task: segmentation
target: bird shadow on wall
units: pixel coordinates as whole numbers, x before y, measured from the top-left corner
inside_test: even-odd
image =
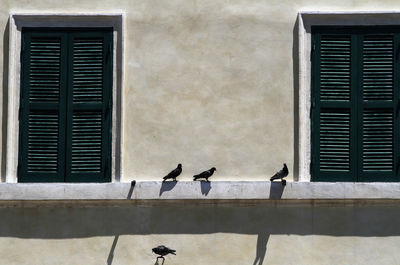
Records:
[[[206,197],[211,189],[211,182],[207,181],[203,181],[203,179],[200,183],[201,187],[201,192],[203,196],[204,194]]]
[[[159,194],[160,198],[161,196],[164,192],[172,190],[176,185],[177,183],[177,181],[163,181],[160,190]]]
[[[280,182],[271,182],[270,184],[270,188],[269,199],[281,199],[285,186]]]
[[[131,184],[127,197],[127,199],[131,199],[132,197],[133,191],[136,185],[136,181],[134,179],[131,183]]]
[[[259,234],[257,240],[256,255],[253,265],[262,265],[266,254],[267,249],[267,245],[270,234]]]

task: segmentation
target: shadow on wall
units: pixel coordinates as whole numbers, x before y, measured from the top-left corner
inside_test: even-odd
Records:
[[[361,203],[345,204],[328,202],[324,204],[312,203],[293,203],[276,200],[269,201],[213,202],[206,200],[200,202],[164,200],[156,200],[143,202],[135,201],[115,202],[108,205],[97,204],[90,206],[84,203],[68,202],[52,202],[44,204],[40,207],[31,207],[29,202],[22,203],[17,207],[0,207],[0,237],[11,237],[35,239],[55,239],[82,238],[102,236],[115,236],[114,240],[107,259],[107,264],[112,265],[114,254],[119,237],[125,235],[167,235],[231,233],[235,234],[258,235],[253,265],[262,265],[266,255],[268,239],[272,235],[317,235],[367,237],[377,237],[400,236],[398,225],[400,218],[400,204],[371,204],[367,206]]]
[[[7,144],[6,146],[7,138],[7,128],[8,106],[8,75],[9,71],[8,67],[9,61],[9,19],[4,30],[3,41],[3,75],[2,80],[3,78],[2,86],[3,90],[2,97],[3,97],[2,104],[2,146],[1,169],[1,175],[2,177],[1,181],[5,183],[6,169],[6,156]]]
[[[201,192],[203,196],[204,194],[206,197],[211,189],[211,182],[209,181],[202,181],[204,180],[200,181],[201,188]]]
[[[283,186],[282,182],[278,181],[279,182],[271,182],[270,186],[269,199],[281,199],[285,186]]]
[[[115,249],[119,238],[119,235],[116,235],[114,238],[111,249],[110,250],[107,260],[107,265],[111,265],[113,261]]]
[[[159,196],[161,197],[164,192],[172,190],[176,185],[177,183],[177,181],[165,181],[164,183],[163,181],[159,192]]]
[[[293,162],[294,160],[293,167],[293,177],[296,182],[299,178],[299,170],[298,172],[299,164],[299,51],[298,28],[298,19],[297,17],[293,30],[293,44],[292,48],[293,80],[293,112],[294,122],[293,126],[294,130],[293,132],[294,138],[293,147],[294,155]]]
[[[48,203],[41,207],[32,207],[26,202],[17,207],[0,207],[0,237],[13,237],[35,239],[54,239],[81,238],[101,236],[115,236],[114,240],[107,259],[107,264],[111,265],[118,240],[121,235],[164,235],[232,233],[237,234],[258,235],[253,265],[262,265],[266,255],[268,239],[272,235],[327,235],[334,236],[377,237],[400,236],[398,225],[400,218],[400,204],[385,205],[375,204],[366,206],[360,203],[347,205],[329,203],[320,205],[316,204],[287,203],[276,201],[259,201],[224,203],[215,202],[165,201],[156,200],[149,202],[131,201],[124,203],[119,203],[115,206],[94,206],[90,207],[86,204],[76,204],[76,202],[56,203]]]
[[[258,247],[258,252],[262,252],[264,243],[271,234],[321,235],[371,237],[400,236],[398,225],[400,218],[400,204],[386,205],[374,204],[366,206],[362,204],[346,205],[326,205],[278,203],[269,201],[233,203],[192,203],[185,201],[154,201],[143,204],[134,201],[120,204],[116,207],[112,206],[97,206],[89,207],[84,204],[80,206],[74,202],[61,204],[56,202],[48,204],[43,207],[24,207],[30,203],[25,203],[18,207],[0,207],[0,237],[10,237],[48,239],[77,238],[100,236],[115,236],[115,245],[119,235],[178,234],[201,234],[224,233],[251,234],[262,236],[259,240]]]

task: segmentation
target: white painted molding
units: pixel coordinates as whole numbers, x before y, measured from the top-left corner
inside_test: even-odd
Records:
[[[343,12],[339,11],[326,12],[312,11],[301,11],[298,15],[299,71],[298,75],[299,91],[299,181],[310,181],[311,177],[310,171],[311,153],[311,122],[310,118],[311,90],[311,27],[316,25],[337,26],[361,26],[384,25],[400,25],[400,11],[375,11],[377,12],[363,11],[355,12],[347,11]]]
[[[38,184],[4,183],[0,184],[0,201],[15,200],[21,200],[25,201],[34,200],[128,200],[149,200],[154,199],[167,200],[200,200],[207,199],[218,200],[222,199],[229,200],[275,200],[279,199],[302,200],[334,199],[338,200],[349,199],[400,199],[400,183],[357,183],[287,182],[287,186],[283,186],[278,182],[272,183],[268,181],[231,182],[225,181],[218,181],[209,183],[196,181],[163,182],[157,181],[137,182],[134,188],[128,183],[85,184],[45,183]]]
[[[118,182],[122,177],[122,154],[121,150],[122,144],[122,102],[123,84],[124,75],[123,71],[124,67],[123,57],[124,51],[124,24],[125,16],[123,12],[112,13],[29,13],[20,12],[10,14],[9,23],[9,64],[8,87],[7,139],[6,170],[6,183],[17,183],[18,152],[19,136],[19,121],[18,117],[20,101],[20,73],[21,29],[24,27],[111,27],[114,29],[113,73],[113,108],[112,131],[112,182]]]

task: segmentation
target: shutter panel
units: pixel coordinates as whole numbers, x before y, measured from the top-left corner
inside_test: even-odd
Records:
[[[112,33],[111,29],[106,32],[98,32],[94,31],[84,32],[78,32],[70,34],[70,51],[71,55],[70,60],[71,69],[70,74],[70,84],[71,90],[68,102],[69,109],[68,114],[68,128],[67,144],[68,148],[67,157],[67,182],[106,182],[111,180],[111,126],[112,56]]]
[[[323,171],[349,172],[350,170],[350,115],[349,111],[325,110],[321,110],[320,117],[320,170]]]
[[[395,164],[394,155],[395,151],[394,138],[395,129],[394,126],[395,111],[394,98],[394,35],[364,35],[363,40],[362,65],[362,96],[360,100],[360,115],[361,131],[362,135],[361,140],[362,162],[361,160],[360,181],[387,181],[395,178]]]
[[[352,82],[352,62],[351,58],[352,46],[352,40],[351,35],[341,34],[315,34],[313,37],[313,44],[315,48],[312,65],[313,83],[312,94],[314,107],[312,111],[312,155],[313,159],[312,172],[312,180],[323,181],[343,181],[352,179],[351,171],[352,167],[351,151],[354,144],[352,119],[354,121],[351,102],[352,94],[351,90]]]
[[[65,85],[66,81],[65,76],[65,58],[66,51],[64,47],[66,43],[66,39],[63,34],[51,33],[39,33],[29,29],[23,29],[22,56],[21,88],[20,133],[20,149],[18,176],[18,182],[59,182],[64,180],[64,161],[65,99]]]
[[[345,101],[350,101],[350,96],[351,80],[350,76],[351,66],[351,39],[349,35],[321,35],[320,54],[320,100]]]
[[[400,29],[392,27],[321,27],[312,27],[312,41],[315,51],[312,60],[312,110],[311,114],[312,124],[312,180],[323,181],[398,181],[399,169],[400,121],[399,114],[400,110],[399,79]]]

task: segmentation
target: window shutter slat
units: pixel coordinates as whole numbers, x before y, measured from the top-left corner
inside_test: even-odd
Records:
[[[73,113],[72,126],[72,152],[71,173],[83,173],[85,172],[101,173],[102,157],[102,128],[103,124],[101,111],[76,111]]]
[[[58,111],[41,111],[31,110],[29,114],[28,137],[28,149],[27,162],[28,172],[33,173],[45,172],[50,173],[55,173],[59,172],[58,163],[59,158],[58,153],[59,129],[59,116]]]
[[[29,77],[30,81],[29,98],[30,102],[52,102],[57,103],[59,102],[60,88],[60,79],[61,57],[61,39],[57,38],[39,38],[32,38],[30,48],[30,70]]]
[[[363,101],[378,100],[393,100],[393,36],[377,35],[368,35],[364,37],[363,46]]]
[[[73,103],[86,102],[102,102],[103,94],[103,86],[104,46],[104,42],[103,38],[75,38],[73,45]]]
[[[351,40],[349,35],[321,35],[320,52],[320,100],[339,100],[350,101],[350,81],[351,62],[350,58],[351,54]]]
[[[364,110],[363,117],[363,130],[362,134],[363,142],[362,156],[363,160],[362,166],[364,171],[382,171],[389,172],[393,171],[393,132],[393,112],[390,110],[373,110]]]
[[[349,111],[325,110],[321,110],[320,117],[320,171],[330,171],[349,172],[350,168],[350,115]]]

